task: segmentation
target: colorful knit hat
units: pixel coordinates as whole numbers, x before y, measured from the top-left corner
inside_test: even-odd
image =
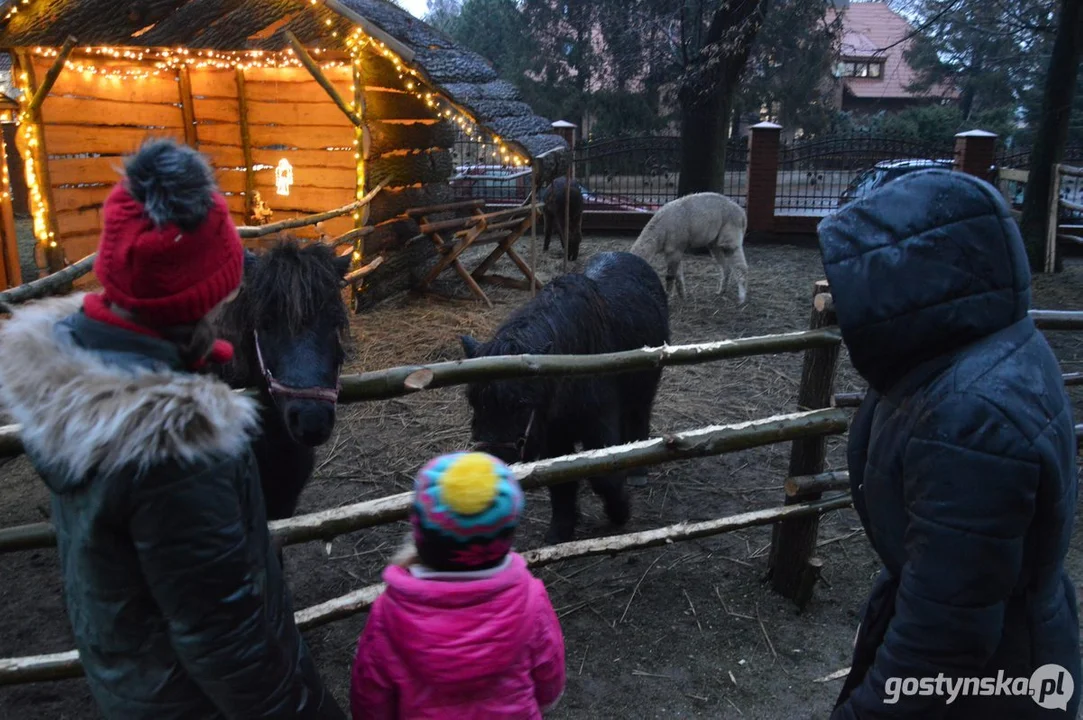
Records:
[[[511,549],[512,539],[524,506],[524,495],[510,468],[492,455],[478,452],[458,452],[437,457],[420,470],[416,478],[411,516],[414,538],[420,560],[433,570],[456,571],[488,569],[499,564]]]

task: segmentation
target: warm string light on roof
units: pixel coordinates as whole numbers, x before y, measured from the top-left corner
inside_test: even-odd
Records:
[[[229,70],[234,69],[304,67],[289,49],[281,54],[264,51],[218,52],[209,50],[133,48],[89,47],[79,49],[83,55],[96,56],[106,60],[129,61],[134,63],[153,62],[154,67],[130,68],[112,68],[95,64],[85,59],[69,59],[65,64],[65,68],[78,73],[138,80],[171,72],[179,68]],[[59,54],[59,49],[37,47],[32,51],[34,55],[44,58],[56,58]],[[323,69],[350,67],[350,61],[334,60],[320,63]],[[318,56],[324,53],[324,49],[314,49],[313,54]]]
[[[18,13],[21,6],[29,5],[30,0],[19,0],[13,3],[12,7],[8,11],[1,22],[6,22]]]
[[[454,122],[467,139],[492,147],[492,157],[517,167],[529,165],[529,161],[509,149],[504,140],[494,133],[483,129],[475,119],[455,106],[452,102],[438,92],[428,88],[420,73],[408,65],[384,43],[368,35],[358,27],[351,36],[346,39],[346,44],[356,59],[364,48],[370,47],[392,63],[406,90],[423,102],[438,115]],[[317,4],[318,0],[311,0],[312,4]]]

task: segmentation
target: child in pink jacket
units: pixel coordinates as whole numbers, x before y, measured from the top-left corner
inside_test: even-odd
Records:
[[[387,589],[374,603],[358,644],[351,682],[351,707],[353,720],[450,720],[536,720],[557,704],[565,686],[565,652],[561,628],[543,583],[531,575],[522,556],[510,550],[525,498],[509,467],[485,453],[456,453],[432,459],[416,476],[411,514],[412,541],[383,574]]]

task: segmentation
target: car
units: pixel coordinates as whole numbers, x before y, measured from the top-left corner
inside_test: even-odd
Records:
[[[871,168],[867,169],[852,180],[848,186],[841,194],[839,198],[839,205],[841,206],[865,196],[881,186],[906,174],[919,170],[934,168],[951,169],[954,165],[954,161],[949,159],[904,159],[891,161],[881,161]]]
[[[456,167],[456,174],[448,180],[458,200],[481,199],[492,205],[517,205],[524,201],[531,191],[532,181],[530,167],[522,168],[499,165],[476,165]]]

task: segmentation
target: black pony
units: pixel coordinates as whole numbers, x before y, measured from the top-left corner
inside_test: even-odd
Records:
[[[468,386],[467,397],[473,412],[472,439],[479,448],[509,463],[572,454],[578,442],[588,451],[649,438],[651,412],[661,368],[620,374],[568,377],[549,377],[480,382]],[[563,274],[546,285],[533,300],[513,313],[489,342],[482,344],[467,335],[461,338],[466,357],[528,354],[596,354],[664,345],[670,339],[667,297],[658,275],[645,260],[626,252],[602,252],[591,257],[582,273]],[[572,539],[578,518],[577,501],[578,481],[549,487],[553,514],[546,542],[564,542]],[[630,518],[625,472],[591,479],[592,490],[602,498],[608,519],[621,526]]]
[[[292,517],[301,493],[314,471],[315,448],[327,442],[334,428],[339,379],[348,333],[348,313],[340,290],[351,259],[349,255],[337,259],[330,247],[319,243],[303,245],[290,237],[261,255],[246,252],[243,286],[237,298],[225,307],[215,323],[219,336],[235,344],[234,360],[218,372],[233,388],[254,387],[260,392],[262,432],[254,445],[269,520]]]
[[[584,208],[584,200],[579,183],[574,183],[568,188],[566,177],[558,177],[542,194],[545,229],[543,251],[547,252],[550,245],[553,229],[557,230],[561,243],[570,261],[577,261],[582,239],[582,224]],[[565,226],[565,206],[566,192],[569,200],[567,209],[569,230]]]

